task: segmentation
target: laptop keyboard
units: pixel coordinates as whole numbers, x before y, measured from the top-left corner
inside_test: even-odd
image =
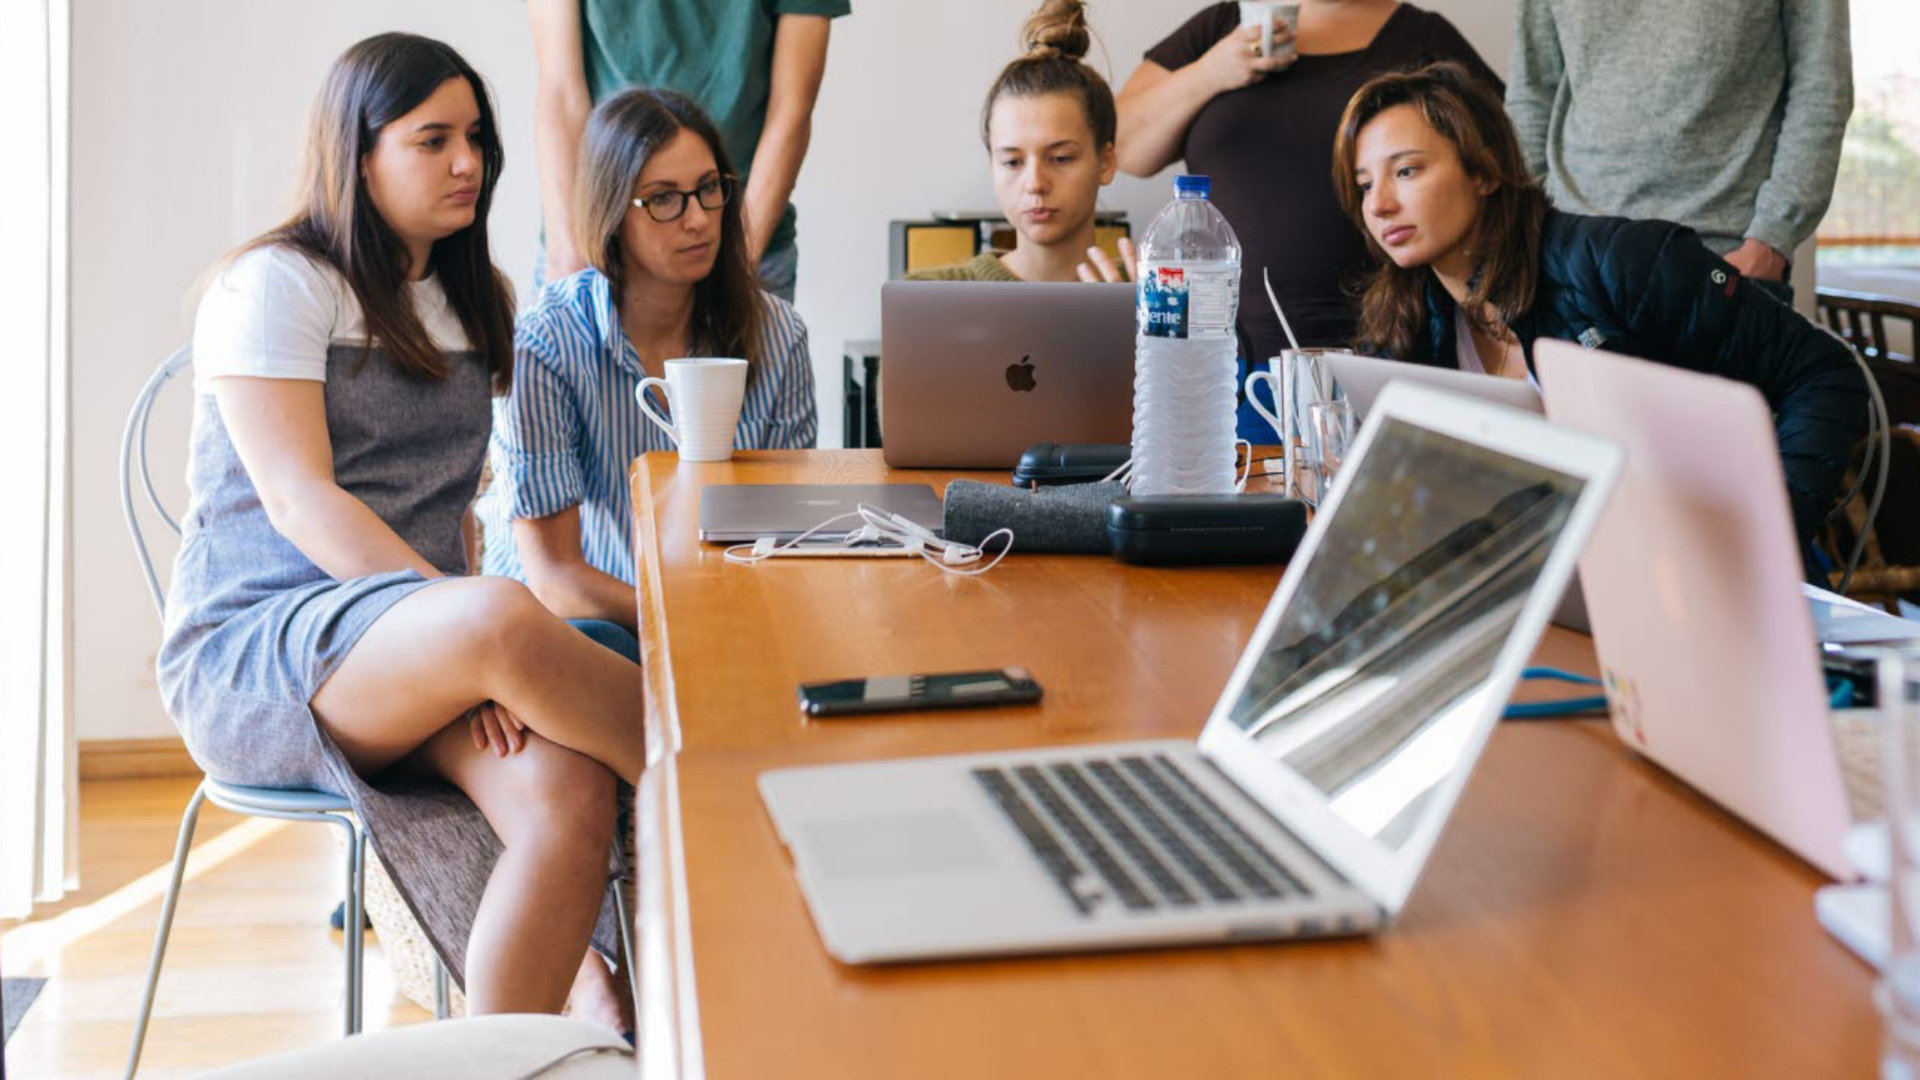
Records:
[[[1126,911],[1140,913],[1312,895],[1309,889],[1243,829],[1165,755],[1103,758],[971,770],[973,775],[1080,914],[1091,915],[1104,897],[1113,896]]]

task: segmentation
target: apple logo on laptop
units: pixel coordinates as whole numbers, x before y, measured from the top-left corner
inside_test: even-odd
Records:
[[[1034,370],[1034,366],[1029,356],[1023,356],[1020,362],[1007,366],[1005,373],[1005,378],[1010,389],[1016,392],[1032,392],[1037,385]]]

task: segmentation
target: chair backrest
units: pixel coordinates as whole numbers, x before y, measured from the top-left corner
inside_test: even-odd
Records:
[[[153,482],[149,466],[147,439],[148,425],[155,400],[170,380],[191,363],[191,347],[183,346],[162,362],[142,387],[132,406],[122,437],[119,466],[119,483],[122,508],[136,555],[156,610],[164,621],[165,594],[159,581],[134,502],[134,475],[137,470],[149,507],[178,537],[181,527],[164,505]]]
[[[1834,289],[1817,289],[1816,299],[1820,315],[1830,328],[1869,359],[1912,361],[1914,357],[1892,352],[1885,323],[1888,318],[1907,321],[1912,341],[1920,341],[1920,306],[1894,297]]]

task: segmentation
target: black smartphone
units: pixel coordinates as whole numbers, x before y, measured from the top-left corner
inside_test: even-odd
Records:
[[[806,715],[819,717],[922,709],[982,706],[1036,702],[1042,697],[1041,687],[1024,668],[1010,668],[953,673],[888,676],[805,684],[799,686],[799,703]]]

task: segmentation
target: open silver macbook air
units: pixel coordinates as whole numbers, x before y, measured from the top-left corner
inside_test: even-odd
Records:
[[[1822,670],[1821,645],[1805,590],[1771,409],[1757,389],[1744,383],[1545,340],[1535,347],[1549,415],[1556,423],[1613,439],[1631,449],[1617,492],[1580,564],[1615,729],[1626,743],[1830,875],[1850,879],[1856,871],[1843,846],[1850,823],[1878,815],[1877,738],[1869,710],[1831,710]]]
[[[1153,741],[772,770],[758,783],[827,950],[847,963],[983,954],[1060,951],[1370,932],[1401,910],[1566,581],[1621,462],[1613,443],[1496,406],[1406,384],[1381,395],[1329,500],[1314,519],[1197,741]]]
[[[1133,412],[1134,286],[1123,284],[902,281],[882,285],[881,426],[884,459],[892,467],[1013,468],[1024,450],[1037,443],[1129,443]]]

